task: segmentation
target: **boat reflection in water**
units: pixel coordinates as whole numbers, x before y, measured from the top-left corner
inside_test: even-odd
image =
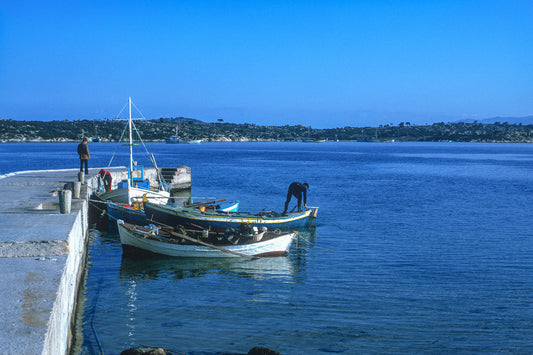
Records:
[[[120,269],[120,278],[123,280],[129,280],[133,279],[138,281],[147,280],[170,279],[176,280],[189,278],[202,277],[209,274],[220,274],[237,276],[246,278],[261,279],[266,277],[273,278],[290,278],[296,274],[296,263],[288,256],[272,257],[260,258],[251,260],[240,258],[226,258],[221,260],[213,258],[182,258],[168,257],[164,256],[151,258],[132,258],[123,256]]]
[[[288,255],[273,257],[261,257],[256,259],[236,258],[179,258],[160,255],[141,258],[122,255],[120,270],[120,280],[134,280],[142,282],[142,280],[172,279],[177,280],[189,278],[202,277],[209,274],[218,274],[256,279],[273,278],[294,278],[298,273],[299,268],[305,265],[307,250],[316,242],[316,229],[301,230],[295,239]]]

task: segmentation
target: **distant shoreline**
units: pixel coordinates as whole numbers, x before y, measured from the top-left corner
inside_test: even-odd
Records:
[[[411,141],[378,141],[368,142],[353,140],[348,140],[328,141],[320,143],[310,143],[298,141],[273,141],[269,140],[257,141],[247,140],[249,141],[218,141],[202,142],[202,144],[219,143],[244,143],[242,144],[251,143],[294,143],[317,144],[321,144],[326,143],[330,144],[335,143],[356,143],[381,144],[404,143],[470,143],[474,144],[478,143],[483,144],[531,144],[533,141]],[[30,140],[26,141],[0,141],[0,144],[7,144],[5,145],[14,144],[76,144],[80,141],[68,140],[70,141],[50,141],[44,140],[40,141],[36,140]],[[89,144],[117,144],[118,142],[114,141],[112,142],[89,142]],[[160,143],[165,144],[165,141],[151,141],[145,140],[144,143]],[[189,144],[169,144],[170,146],[175,145],[191,145]]]
[[[177,135],[182,140],[201,140],[205,142],[289,142],[304,141],[312,143],[326,141],[357,142],[468,142],[491,143],[533,143],[533,125],[512,124],[498,122],[490,124],[476,122],[436,123],[429,125],[412,125],[408,122],[403,122],[396,126],[390,125],[375,127],[349,127],[326,129],[314,129],[303,125],[291,126],[259,126],[254,124],[208,123],[197,121],[187,121],[179,123],[179,131],[175,122],[157,120],[137,121],[136,127],[144,142],[164,142],[166,138]],[[84,137],[93,138],[100,137],[102,142],[118,142],[124,131],[124,122],[115,120],[99,121],[19,121],[0,119],[0,143],[66,143],[79,142]]]

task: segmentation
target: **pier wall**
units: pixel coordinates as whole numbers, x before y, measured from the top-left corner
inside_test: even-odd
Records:
[[[71,347],[79,290],[85,268],[89,222],[89,197],[98,189],[97,169],[89,169],[89,176],[85,178],[79,198],[73,198],[69,214],[60,214],[59,192],[78,180],[78,169],[48,170],[18,172],[0,176],[0,308],[0,342],[4,354],[35,354],[68,355]],[[190,188],[190,168],[178,166],[170,182],[174,188]],[[126,167],[108,169],[116,182],[128,177]],[[154,168],[145,170],[145,175],[154,183],[159,182],[157,172]]]
[[[71,328],[73,324],[80,281],[85,265],[88,235],[88,205],[86,188],[83,188],[79,198],[72,200],[71,213],[62,215],[59,210],[59,193],[65,186],[79,180],[76,169],[59,170],[19,172],[0,176],[0,295],[0,341],[3,353],[12,354],[68,354],[72,336]]]
[[[50,321],[44,344],[43,354],[67,354],[71,343],[74,318],[76,307],[76,301],[82,274],[84,270],[86,257],[88,229],[88,204],[85,199],[80,207],[76,212],[76,216],[67,240],[68,240],[69,251],[61,277],[54,306],[50,316]]]

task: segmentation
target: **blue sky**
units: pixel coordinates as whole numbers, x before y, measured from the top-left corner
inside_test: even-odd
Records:
[[[316,128],[377,125],[407,121],[415,124],[506,116],[533,115],[533,1],[354,1],[276,1],[32,1],[2,1],[0,8],[0,117],[21,120],[67,120],[112,118],[119,112],[130,95],[147,119],[184,116],[211,122],[221,119],[227,122],[267,125],[302,124]]]

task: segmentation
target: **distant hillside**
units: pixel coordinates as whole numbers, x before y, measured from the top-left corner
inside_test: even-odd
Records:
[[[496,117],[479,120],[469,119],[456,121],[455,123],[462,122],[469,123],[473,123],[475,122],[487,124],[502,123],[516,124],[529,125],[533,124],[533,116],[526,116],[522,117]]]
[[[325,129],[313,129],[304,125],[288,126],[261,126],[253,124],[239,124],[223,122],[207,123],[192,119],[170,118],[156,120],[135,121],[135,125],[144,141],[162,142],[166,138],[176,133],[176,122],[179,122],[179,138],[187,140],[200,139],[207,142],[228,141],[306,141],[313,140],[374,142],[407,141],[433,142],[438,141],[469,142],[533,142],[533,124],[512,124],[503,119],[490,124],[478,122],[436,123],[429,125],[413,125],[408,122],[402,122],[396,126],[392,125],[382,125],[378,127],[348,127]],[[35,141],[58,142],[78,142],[84,137],[101,137],[102,142],[117,142],[124,133],[125,123],[119,120],[41,121],[20,121],[0,119],[0,142],[28,142]]]

